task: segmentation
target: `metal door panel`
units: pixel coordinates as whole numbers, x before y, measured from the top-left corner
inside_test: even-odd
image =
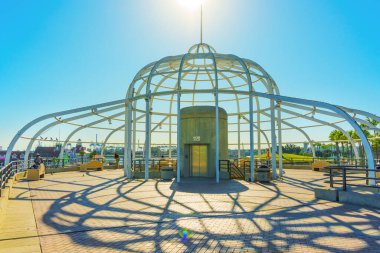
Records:
[[[191,145],[191,164],[190,162],[191,168],[191,175],[195,177],[206,177],[208,173],[207,168],[207,158],[208,160],[207,153],[207,145]]]
[[[199,152],[199,176],[206,177],[207,177],[207,146],[205,145],[200,145]]]
[[[192,176],[199,176],[199,145],[192,145],[191,150],[191,160]]]

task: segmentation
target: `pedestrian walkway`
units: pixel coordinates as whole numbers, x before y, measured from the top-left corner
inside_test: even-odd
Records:
[[[14,184],[8,203],[5,217],[3,217],[0,227],[0,253],[41,253],[40,243],[37,230],[29,189],[27,180]]]
[[[25,221],[30,229],[31,240],[36,244],[40,242],[43,253],[57,252],[240,252],[379,252],[380,240],[380,210],[319,200],[314,199],[313,187],[324,185],[323,172],[288,170],[286,176],[283,180],[267,184],[250,183],[242,181],[222,181],[219,185],[207,180],[185,180],[179,185],[173,182],[129,180],[125,179],[121,170],[86,172],[69,172],[46,175],[46,179],[29,183],[31,197],[27,196],[27,187],[25,183],[17,183],[18,193],[11,202],[20,203],[25,206],[21,216],[30,217]],[[37,233],[32,225],[35,218],[39,239],[34,237]],[[186,228],[189,232],[185,240],[182,232]],[[33,204],[33,210],[31,210],[30,197]]]

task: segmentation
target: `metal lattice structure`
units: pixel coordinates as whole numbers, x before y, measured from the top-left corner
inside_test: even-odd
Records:
[[[180,109],[187,106],[208,105],[225,108],[228,116],[230,147],[237,149],[239,156],[244,142],[249,145],[250,160],[254,162],[254,152],[257,148],[259,158],[263,146],[270,147],[272,154],[279,153],[278,165],[274,154],[272,158],[272,172],[275,178],[278,173],[282,173],[282,146],[283,132],[289,130],[298,131],[309,144],[315,158],[315,151],[312,139],[306,131],[311,128],[326,126],[342,131],[352,144],[356,158],[360,157],[353,138],[340,126],[343,122],[357,132],[363,144],[369,168],[374,168],[374,160],[369,142],[359,124],[365,124],[368,130],[380,131],[364,119],[367,117],[380,121],[379,117],[371,113],[322,102],[284,96],[280,95],[279,88],[269,74],[256,62],[230,54],[219,54],[209,44],[202,43],[192,46],[186,54],[166,57],[147,65],[138,72],[129,87],[125,99],[49,114],[36,119],[22,128],[13,139],[7,151],[6,162],[9,162],[11,152],[19,138],[29,138],[25,158],[27,160],[34,144],[41,134],[54,127],[65,124],[76,127],[62,142],[64,148],[76,133],[93,128],[108,132],[103,143],[103,149],[113,134],[124,130],[124,168],[126,177],[131,177],[132,161],[135,157],[138,140],[144,139],[145,178],[149,179],[149,164],[152,142],[165,142],[169,147],[169,157],[172,157],[171,147],[177,147],[176,155],[180,158],[180,133]],[[33,133],[32,137],[25,137],[24,133],[33,125],[46,120],[53,120]],[[180,182],[181,164],[177,162],[177,181]],[[250,162],[250,168],[252,181],[254,176],[254,163]],[[118,123],[107,127],[98,126],[106,122]],[[219,168],[216,168],[216,181],[219,182]],[[300,120],[313,123],[297,125]],[[214,131],[219,132],[218,122]],[[217,148],[215,160],[219,160]],[[84,123],[77,123],[85,119],[89,121]],[[218,109],[215,113],[218,120]],[[62,148],[60,158],[64,154]],[[219,147],[218,140],[215,147]]]

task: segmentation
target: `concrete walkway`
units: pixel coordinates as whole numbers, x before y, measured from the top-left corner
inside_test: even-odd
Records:
[[[8,204],[7,209],[0,225],[0,253],[41,253],[40,241],[38,235],[30,193],[28,183],[27,181],[22,181],[13,185]]]
[[[39,242],[43,253],[58,252],[184,252],[375,252],[379,252],[380,242],[380,210],[314,199],[313,187],[324,185],[323,172],[288,170],[284,180],[266,184],[254,184],[241,181],[225,181],[218,185],[210,181],[185,180],[180,184],[151,180],[147,182],[137,180],[129,181],[124,178],[121,170],[84,173],[69,172],[46,175],[46,179],[29,183],[31,197],[29,196],[27,184],[23,182],[17,184],[9,209],[19,209],[11,214],[21,229],[12,228],[8,224],[8,237],[12,234],[27,238],[2,241],[10,250],[12,245],[14,252],[20,252],[30,246],[25,252],[39,252]],[[182,240],[180,235],[183,228],[190,231],[188,240]],[[39,236],[39,241],[37,235],[36,224]]]

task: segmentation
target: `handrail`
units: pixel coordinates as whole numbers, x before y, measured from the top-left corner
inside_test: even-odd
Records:
[[[167,158],[163,159],[149,159],[149,164],[153,169],[156,165],[158,167],[158,171],[161,171],[161,168],[165,166],[161,164],[163,163],[161,162],[168,162],[168,161],[172,163],[172,167],[175,168],[176,168],[176,166],[177,160],[173,158]],[[136,159],[132,160],[132,168],[134,171],[138,171],[141,172],[145,171],[145,159]]]
[[[229,175],[230,179],[231,177],[231,164],[230,160],[219,160],[219,170],[222,171],[223,169],[227,169],[227,171]]]
[[[16,162],[11,162],[1,168],[0,169],[0,198],[2,195],[2,190],[5,189],[6,183],[8,183],[8,181],[13,175],[17,173],[18,167],[18,163]]]
[[[244,179],[246,178],[246,174],[243,166],[243,171],[242,170],[241,171],[242,167],[237,164],[236,165],[236,160],[233,161],[229,160],[219,160],[219,169],[220,171],[225,170],[228,172],[230,178],[241,179],[241,178]]]
[[[376,185],[369,185],[369,180],[374,180],[379,181],[380,179],[376,176],[376,172],[380,172],[380,169],[369,169],[365,167],[349,166],[328,166],[326,167],[329,171],[329,183],[331,188],[334,188],[334,184],[337,185],[342,185],[343,191],[347,191],[347,186],[359,186],[363,187],[380,189],[380,186]],[[360,180],[365,180],[367,184],[353,184],[349,182],[358,181]],[[369,172],[375,172],[375,177],[369,177]],[[335,180],[333,176],[343,178],[340,180]],[[364,172],[366,176],[357,176]],[[341,170],[341,172],[335,172],[332,170]]]
[[[232,171],[235,171],[235,174],[237,174],[243,178],[244,179],[246,178],[246,174],[244,169],[243,167],[243,171],[242,173],[239,166],[240,165],[235,163],[235,162],[236,161],[230,163],[230,172],[231,170],[230,174],[232,175],[233,174]]]

